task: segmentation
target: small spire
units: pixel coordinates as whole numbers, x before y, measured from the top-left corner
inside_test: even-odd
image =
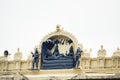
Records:
[[[90,48],[89,51],[92,52],[92,48]]]
[[[118,46],[117,51],[119,51],[120,50]]]
[[[58,24],[55,26],[59,27],[62,26]]]
[[[60,26],[61,25],[57,24],[56,29],[56,31],[60,31]]]
[[[103,49],[103,45],[101,45],[101,49]]]
[[[18,47],[17,49],[18,53],[20,50]]]

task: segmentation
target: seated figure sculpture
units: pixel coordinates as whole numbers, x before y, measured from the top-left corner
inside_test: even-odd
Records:
[[[74,68],[76,64],[76,61],[79,61],[74,58],[75,57],[73,49],[73,46],[70,47],[69,52],[67,55],[65,55],[59,52],[59,48],[58,43],[55,43],[51,41],[53,40],[49,40],[49,42],[47,41],[43,42],[42,46],[42,50],[40,51],[42,51],[41,56],[42,54],[41,59],[42,63],[41,61],[42,65],[41,63],[41,69],[67,69]],[[53,47],[54,49],[54,46],[55,46],[55,48],[53,52],[53,54],[51,51]],[[53,46],[49,46],[51,45],[55,45]]]
[[[44,59],[46,59],[49,60],[47,59],[52,60],[59,59],[63,56],[65,55],[59,53],[58,44],[56,44],[55,49],[52,55],[51,51],[48,49],[47,48],[46,54],[46,58]]]
[[[59,55],[55,54],[52,54],[50,50],[49,49],[46,51],[47,55],[46,53],[46,58],[44,59],[49,60],[53,60],[58,59]],[[55,53],[57,53],[56,51]]]
[[[35,53],[31,52],[33,58],[32,65],[32,69],[35,69],[34,66],[36,63],[36,69],[38,69],[39,58],[39,54],[37,49],[36,47]]]

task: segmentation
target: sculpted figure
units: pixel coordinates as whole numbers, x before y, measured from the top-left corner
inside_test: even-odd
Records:
[[[22,51],[21,53],[19,48],[18,48],[16,53],[14,55],[14,60],[17,60],[18,61],[22,59]]]
[[[37,49],[36,47],[35,53],[31,52],[33,58],[32,65],[32,69],[34,69],[34,65],[36,65],[36,69],[38,69],[39,58],[39,54]]]
[[[71,46],[69,50],[69,54],[68,52],[67,56],[74,56],[73,46]]]
[[[81,55],[82,50],[78,47],[77,51],[76,52],[76,68],[79,68],[80,61]]]
[[[55,49],[52,55],[51,51],[48,49],[47,48],[46,55],[46,59],[55,60],[53,59],[58,59],[60,56],[58,48],[58,45],[56,45]]]
[[[100,57],[105,57],[106,55],[106,51],[103,47],[103,45],[101,45],[101,48],[98,52],[97,56]]]
[[[72,68],[76,66],[76,58],[73,57],[75,57],[74,52],[73,46],[72,45],[69,49],[69,50],[68,54],[66,51],[66,55],[60,51],[59,50],[60,45],[62,45],[62,42],[60,40],[56,40],[54,41],[51,40],[43,42],[42,47],[41,53],[42,51],[41,56],[42,54],[41,61],[42,59],[41,63],[42,61],[41,68],[42,69],[68,69]],[[63,41],[64,46],[65,44],[65,42]],[[52,54],[52,52],[53,48],[54,50]],[[50,43],[53,42],[52,44]],[[64,48],[63,46],[62,48]]]
[[[58,56],[59,54],[58,44],[56,44],[55,49],[53,53],[53,55]]]

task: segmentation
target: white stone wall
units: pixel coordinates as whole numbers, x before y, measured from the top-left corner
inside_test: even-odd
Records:
[[[100,70],[104,70],[108,71],[108,72],[112,70],[112,69],[116,71],[113,72],[120,72],[120,57],[114,57],[116,58],[112,57],[106,57],[102,59],[96,58],[86,58],[82,57],[81,62],[81,69],[86,71],[87,72],[94,72],[96,69],[99,73]],[[20,71],[25,71],[31,69],[32,65],[31,66],[32,62],[33,61],[27,60],[25,61],[0,61],[0,71],[17,71],[15,70]]]

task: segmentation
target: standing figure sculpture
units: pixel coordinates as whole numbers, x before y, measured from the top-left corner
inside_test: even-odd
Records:
[[[80,61],[81,55],[82,50],[78,47],[77,51],[76,52],[76,68],[79,68]]]
[[[32,69],[34,69],[34,65],[36,64],[36,69],[38,69],[39,58],[39,54],[37,49],[36,47],[35,53],[31,52],[33,58],[32,65]]]
[[[56,44],[55,49],[53,53],[53,55],[58,56],[59,54],[58,44]]]
[[[69,56],[73,57],[74,55],[73,46],[71,46],[69,50],[69,53],[66,55]]]

